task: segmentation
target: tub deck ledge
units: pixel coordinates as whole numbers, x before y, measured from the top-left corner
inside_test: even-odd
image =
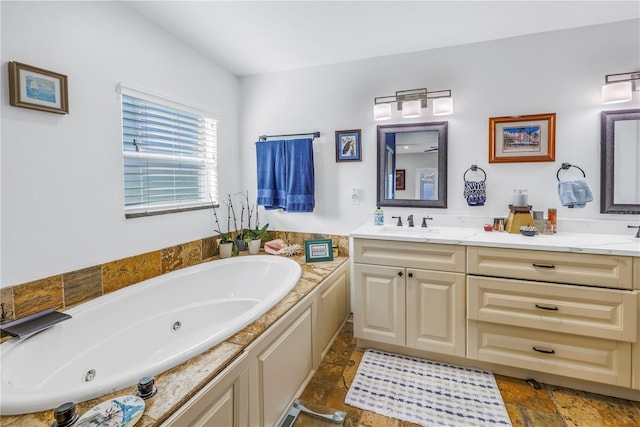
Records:
[[[158,426],[209,382],[244,351],[244,349],[314,289],[328,276],[350,258],[340,256],[331,261],[311,263],[306,263],[304,256],[292,257],[302,266],[302,274],[297,284],[283,299],[253,323],[221,343],[184,363],[155,376],[155,381],[158,391],[154,397],[146,401],[146,410],[136,427],[149,427]],[[0,424],[4,427],[50,427],[54,419],[53,410],[29,414],[6,416],[0,416]],[[125,395],[136,395],[137,388],[135,384],[130,387],[99,398],[83,402],[75,402],[78,414],[82,414],[96,405],[110,398]]]

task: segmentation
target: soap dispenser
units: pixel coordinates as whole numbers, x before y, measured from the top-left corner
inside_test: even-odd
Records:
[[[380,226],[384,225],[384,214],[379,205],[378,205],[376,210],[374,211],[373,216],[373,221],[374,225],[380,225]]]

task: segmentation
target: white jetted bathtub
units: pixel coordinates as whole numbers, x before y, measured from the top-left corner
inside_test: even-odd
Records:
[[[282,299],[298,283],[301,273],[300,264],[288,258],[266,255],[256,255],[213,261],[159,276],[80,305],[66,311],[72,318],[22,340],[14,338],[0,345],[0,414],[7,415],[30,413],[54,408],[67,401],[80,402],[135,385],[141,377],[156,375],[189,359],[216,345],[251,323]]]

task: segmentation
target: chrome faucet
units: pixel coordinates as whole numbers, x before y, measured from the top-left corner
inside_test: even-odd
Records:
[[[399,227],[402,227],[403,225],[401,220],[401,216],[392,216],[393,219],[397,218],[398,221],[396,225]]]
[[[414,215],[409,215],[407,219],[408,223],[408,227],[414,227],[413,216]]]
[[[640,226],[636,226],[628,225],[627,228],[636,228],[638,230],[635,236],[636,238],[640,238]]]
[[[428,216],[427,217],[423,217],[423,218],[422,222],[421,227],[426,228],[428,227],[427,222],[425,221],[429,220],[433,220],[433,218]]]

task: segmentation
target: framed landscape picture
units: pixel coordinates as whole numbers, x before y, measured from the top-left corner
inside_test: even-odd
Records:
[[[504,117],[493,117],[489,119],[489,162],[494,163],[555,161],[555,113],[544,114]]]
[[[8,63],[9,73],[10,105],[20,107],[33,109],[61,114],[69,114],[67,80],[67,76],[62,74],[17,62],[12,61]]]

